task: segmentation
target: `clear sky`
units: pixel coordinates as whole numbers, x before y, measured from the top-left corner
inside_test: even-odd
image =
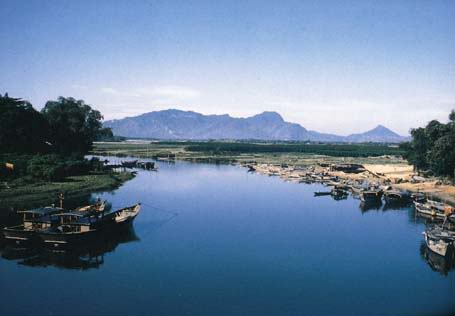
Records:
[[[234,116],[247,116],[267,110],[279,112],[287,120],[321,132],[347,134],[366,130],[382,124],[402,134],[407,134],[410,127],[421,125],[434,118],[444,121],[455,104],[455,0],[412,0],[352,1],[334,0],[302,1],[232,0],[189,1],[127,1],[1,0],[0,5],[0,91],[29,100],[39,110],[47,101],[62,95],[83,99],[103,113],[106,119],[126,117],[150,111],[171,108],[197,111],[206,114],[230,114]]]

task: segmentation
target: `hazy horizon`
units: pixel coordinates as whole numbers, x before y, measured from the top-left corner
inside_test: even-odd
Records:
[[[297,123],[310,130],[341,135],[363,132],[381,124],[402,135],[409,135],[409,128],[421,126],[432,119],[446,120],[451,109],[455,108],[455,1],[398,1],[287,1],[278,4],[260,1],[132,1],[126,2],[92,1],[3,1],[0,16],[0,92],[29,100],[39,110],[47,100],[70,96],[84,100],[102,112],[106,119],[122,118],[147,112],[173,108],[208,114],[228,114],[234,117],[246,117],[266,111],[279,112],[286,121]]]

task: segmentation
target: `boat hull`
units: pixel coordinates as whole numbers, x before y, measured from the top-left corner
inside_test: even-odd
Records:
[[[427,247],[433,252],[443,257],[446,257],[453,246],[453,241],[448,241],[441,238],[436,238],[426,232],[424,234]]]
[[[138,214],[141,206],[139,204],[133,207],[120,210],[109,214],[99,222],[93,224],[89,227],[85,226],[80,228],[81,231],[72,232],[45,231],[39,232],[38,235],[45,248],[55,250],[71,248],[91,242],[100,237],[101,234],[108,234],[120,232],[131,228],[134,220]]]
[[[39,239],[37,234],[36,231],[23,228],[23,225],[19,226],[11,227],[5,227],[3,230],[3,234],[6,241],[12,243],[23,245],[33,244],[39,242]]]

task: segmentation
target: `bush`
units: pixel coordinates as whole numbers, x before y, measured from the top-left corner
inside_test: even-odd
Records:
[[[65,163],[64,171],[66,176],[71,176],[87,174],[91,169],[91,167],[92,167],[90,162],[86,160],[80,160],[76,161],[69,161]]]
[[[32,157],[28,163],[27,170],[27,174],[35,178],[36,178],[48,181],[57,181],[61,180],[66,176],[65,167],[64,163],[59,156],[55,155],[37,155]]]

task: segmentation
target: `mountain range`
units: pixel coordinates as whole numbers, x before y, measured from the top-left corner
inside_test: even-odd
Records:
[[[147,138],[173,140],[183,139],[187,140],[232,139],[280,140],[297,141],[342,142],[365,142],[398,143],[408,140],[408,137],[401,136],[387,128],[381,125],[364,133],[354,134],[343,136],[316,132],[305,128],[299,124],[287,122],[277,112],[266,112],[245,118],[235,118],[228,115],[205,115],[191,111],[184,111],[173,109],[156,111],[122,119],[105,121],[103,126],[112,128],[114,135],[132,138]]]

